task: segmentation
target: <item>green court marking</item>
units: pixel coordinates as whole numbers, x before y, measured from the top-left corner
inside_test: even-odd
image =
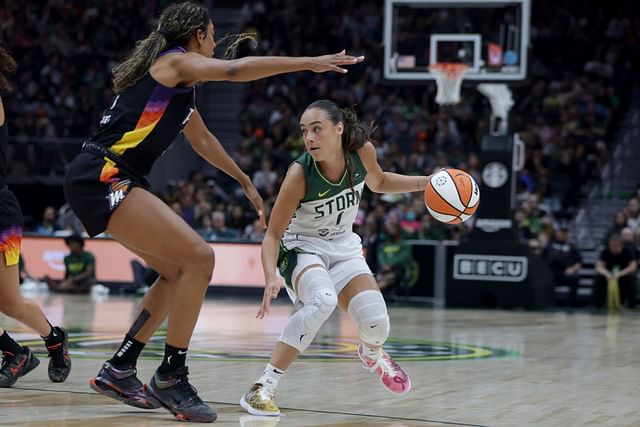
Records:
[[[385,350],[392,355],[396,361],[415,362],[444,361],[521,357],[521,353],[513,350],[468,344],[401,338],[390,338],[384,345]],[[227,362],[242,361],[264,362],[268,360],[276,342],[277,336],[265,335],[253,340],[232,343],[228,336],[208,336],[194,336],[189,352],[189,361]],[[95,335],[77,330],[69,333],[69,344],[72,357],[78,359],[96,359],[103,360],[111,357],[122,341],[123,336],[113,334]],[[357,339],[318,337],[310,347],[298,360],[308,362],[349,362],[357,359],[356,353],[358,344]],[[166,330],[156,332],[141,354],[140,360],[159,360],[164,352],[164,339]],[[39,355],[47,356],[42,340],[22,341]]]

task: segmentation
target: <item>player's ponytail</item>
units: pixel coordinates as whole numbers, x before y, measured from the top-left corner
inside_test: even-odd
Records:
[[[356,112],[351,108],[342,108],[341,112],[343,116],[344,131],[342,135],[342,145],[344,153],[355,152],[371,139],[372,128],[360,124]]]
[[[0,47],[0,91],[11,91],[11,86],[6,76],[10,74],[14,74],[16,69],[16,63],[14,59],[4,48]]]
[[[119,93],[136,82],[147,73],[151,65],[158,55],[169,46],[186,46],[192,36],[196,35],[199,30],[206,33],[211,20],[206,5],[188,2],[170,5],[164,10],[159,19],[158,27],[146,38],[137,42],[135,47],[126,59],[113,70],[113,83],[115,92]]]
[[[349,181],[349,185],[353,190],[353,167],[350,153],[354,153],[371,139],[372,127],[367,127],[360,124],[356,112],[351,108],[343,108],[341,111],[343,118],[344,130],[342,136],[342,147],[345,155],[347,172]]]
[[[128,57],[119,65],[113,69],[113,80],[114,92],[118,94],[128,87],[133,85],[146,73],[157,56],[167,45],[166,37],[157,31],[153,31],[148,37],[137,42],[135,47]]]

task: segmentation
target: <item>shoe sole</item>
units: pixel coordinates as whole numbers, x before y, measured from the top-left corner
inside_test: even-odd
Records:
[[[60,328],[64,335],[64,339],[62,344],[63,346],[63,354],[68,355],[68,366],[65,365],[65,372],[61,376],[57,377],[56,374],[51,372],[52,364],[53,360],[50,360],[48,371],[48,375],[51,382],[56,383],[61,383],[65,381],[68,377],[71,371],[72,364],[69,356],[68,347],[68,333],[64,328]]]
[[[177,419],[181,421],[190,422],[195,422],[210,423],[214,422],[217,418],[215,411],[212,418],[200,418],[191,416],[178,412],[173,408],[166,404],[159,398],[153,393],[153,389],[145,385],[145,388],[147,396],[147,400],[165,409],[173,415]]]
[[[100,394],[118,401],[133,407],[151,410],[160,408],[162,405],[156,405],[148,399],[140,398],[136,399],[126,395],[116,386],[114,384],[90,378],[89,383],[90,388]]]
[[[408,377],[407,386],[408,387],[404,390],[400,391],[394,391],[388,388],[382,383],[384,387],[390,392],[395,395],[403,395],[407,393],[411,390],[412,384],[411,386],[411,381]],[[381,381],[382,382],[382,379],[380,377]]]
[[[246,401],[244,393],[240,400],[240,406],[247,412],[252,415],[261,416],[269,416],[273,417],[280,416],[282,412],[278,411],[277,413],[259,410],[258,410],[254,408]]]
[[[18,375],[17,375],[11,383],[1,386],[0,387],[1,388],[7,388],[13,386],[18,380],[20,378],[26,375],[34,369],[40,364],[40,360],[33,355],[31,364],[23,371]]]
[[[407,383],[408,387],[404,390],[400,391],[396,391],[392,390],[386,386],[382,380],[382,377],[377,374],[377,372],[373,372],[378,376],[384,388],[394,395],[402,395],[407,393],[411,390],[412,386],[410,378],[407,375]],[[358,350],[357,354],[359,358],[364,365],[363,368],[369,370],[368,366],[366,362],[363,358],[359,351]]]

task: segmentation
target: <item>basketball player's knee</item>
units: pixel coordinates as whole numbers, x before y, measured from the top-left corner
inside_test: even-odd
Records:
[[[309,332],[316,333],[322,325],[330,316],[336,308],[338,302],[336,293],[333,289],[323,288],[315,288],[313,292],[309,307],[312,308],[307,316],[303,320],[303,325]]]
[[[280,340],[296,349],[301,353],[306,349],[322,326],[336,308],[338,301],[333,284],[326,270],[319,268],[313,268],[306,271],[301,278],[298,288],[300,292],[300,297],[304,305],[287,323],[281,335]]]
[[[185,255],[182,269],[185,271],[189,270],[207,279],[207,285],[211,279],[213,272],[215,260],[215,256],[212,248],[203,241],[202,244],[194,245]]]
[[[326,320],[336,308],[338,301],[334,286],[326,270],[319,268],[313,268],[306,271],[300,279],[299,287],[301,300],[306,306],[315,308],[314,313],[314,317],[319,319]]]
[[[280,341],[285,343],[296,349],[301,353],[309,346],[324,323],[335,309],[337,305],[337,296],[334,290],[323,288],[314,289],[311,299],[289,320],[280,337]]]
[[[390,324],[385,301],[380,292],[373,290],[358,293],[352,298],[349,304],[348,309],[349,314],[354,321],[358,324],[359,330],[359,335],[362,341],[369,344],[379,346],[383,344],[389,336],[390,328]]]

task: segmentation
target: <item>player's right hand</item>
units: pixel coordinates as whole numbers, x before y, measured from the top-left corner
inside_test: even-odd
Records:
[[[264,316],[269,314],[269,310],[271,302],[271,300],[277,298],[278,294],[280,290],[280,283],[276,279],[266,280],[265,287],[263,297],[259,310],[256,315],[256,318],[262,319]]]
[[[342,73],[347,73],[347,69],[340,67],[346,65],[352,65],[363,61],[365,57],[363,56],[358,57],[346,55],[345,49],[337,54],[325,55],[312,58],[312,63],[310,70],[317,73],[321,73],[329,71],[334,71]]]

